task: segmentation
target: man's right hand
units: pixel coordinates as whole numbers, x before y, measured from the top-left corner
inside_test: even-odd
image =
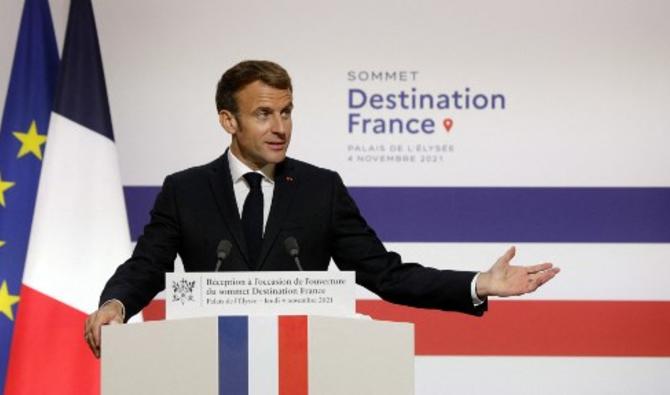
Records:
[[[123,323],[124,317],[124,308],[121,302],[115,299],[106,302],[96,311],[88,316],[86,320],[84,335],[85,339],[96,358],[100,358],[101,338],[101,329],[102,325],[115,324],[119,324]]]

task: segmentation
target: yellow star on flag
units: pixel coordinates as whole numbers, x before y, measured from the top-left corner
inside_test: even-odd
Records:
[[[2,207],[6,207],[5,199],[4,196],[4,192],[9,189],[15,185],[15,182],[4,181],[3,182],[2,177],[0,173],[0,204]]]
[[[6,279],[3,282],[0,288],[0,312],[6,315],[9,319],[13,321],[14,317],[13,316],[12,306],[20,300],[19,296],[9,294],[8,288]]]
[[[0,240],[0,247],[2,247],[7,243],[5,241]]]
[[[42,155],[41,146],[47,141],[47,136],[38,134],[37,129],[36,122],[32,121],[28,130],[26,133],[17,132],[13,132],[13,134],[22,144],[17,156],[18,159],[30,153],[34,154],[38,159],[42,160]]]

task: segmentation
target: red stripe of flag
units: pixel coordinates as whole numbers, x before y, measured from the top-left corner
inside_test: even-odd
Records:
[[[357,311],[383,321],[414,322],[416,333],[416,355],[488,355],[511,356],[583,356],[666,357],[670,355],[670,302],[656,301],[514,301],[496,300],[490,302],[489,311],[482,317],[472,317],[461,314],[411,308],[374,300],[358,300]],[[164,301],[154,301],[151,309],[144,312],[144,319],[162,319],[164,315]]]
[[[488,312],[482,317],[474,317],[461,314],[410,308],[375,300],[358,300],[357,311],[380,320],[415,322],[416,355],[489,355],[512,356],[594,356],[665,357],[670,356],[670,302],[648,301],[491,301]]]
[[[30,314],[18,314],[11,352],[11,362],[8,370],[5,391],[5,395],[34,394],[95,394],[99,392],[100,384],[100,367],[99,362],[90,351],[84,339],[83,332],[86,315],[79,311],[25,285],[21,288],[21,311],[30,311]]]
[[[143,321],[159,321],[165,319],[165,315],[166,308],[164,299],[154,299],[141,311]]]
[[[279,376],[279,395],[308,395],[308,388],[307,331],[307,316],[278,316]]]

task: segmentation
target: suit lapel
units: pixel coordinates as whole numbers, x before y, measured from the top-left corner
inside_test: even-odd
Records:
[[[238,246],[245,261],[250,270],[255,266],[249,263],[249,257],[245,240],[243,234],[241,221],[234,193],[232,179],[229,165],[227,157],[228,149],[226,151],[215,163],[212,171],[210,175],[210,185],[214,194],[216,203],[227,227],[232,235],[237,246]]]
[[[298,181],[294,173],[294,165],[288,157],[285,161],[278,165],[275,171],[275,184],[271,208],[265,229],[259,261],[258,269],[260,270],[265,264],[265,260],[271,248],[276,241],[280,231],[293,199],[293,197],[298,185]]]

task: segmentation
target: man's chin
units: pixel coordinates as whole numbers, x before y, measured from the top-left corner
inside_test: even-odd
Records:
[[[283,150],[282,151],[274,152],[269,153],[265,158],[266,162],[270,164],[278,164],[284,161],[286,157],[286,152],[287,151]]]

